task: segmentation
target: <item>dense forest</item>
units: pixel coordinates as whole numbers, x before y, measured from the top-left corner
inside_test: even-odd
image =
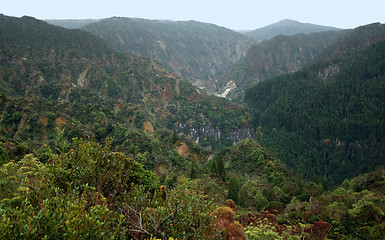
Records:
[[[385,42],[381,41],[375,44],[351,57],[345,59],[329,61],[313,65],[295,73],[281,76],[261,83],[247,92],[245,98],[248,104],[253,110],[255,124],[259,126],[260,142],[276,153],[287,165],[308,179],[317,178],[328,178],[332,181],[333,185],[341,183],[345,178],[350,178],[360,173],[372,170],[377,166],[383,164],[384,154],[384,95],[385,78],[384,74]]]
[[[234,81],[238,89],[233,90],[228,96],[234,99],[243,99],[245,90],[267,79],[275,77],[281,74],[295,72],[314,62],[325,49],[333,45],[338,39],[347,34],[348,30],[344,31],[319,32],[308,34],[299,34],[292,36],[288,36],[280,35],[270,40],[251,46],[245,57],[232,67],[224,77],[219,80],[219,85],[223,85],[230,81]]]
[[[279,41],[288,43],[295,49],[302,44],[311,44],[303,49],[316,49],[317,56],[289,54],[280,57],[280,50],[273,59],[288,59],[287,67],[300,56],[311,60],[298,71],[264,80],[245,92],[245,106],[208,93],[174,74],[155,61],[117,51],[104,40],[86,31],[61,28],[30,17],[17,18],[0,15],[0,239],[259,239],[383,239],[385,235],[385,185],[384,154],[385,44],[383,26],[379,24],[364,26],[352,31],[327,37],[314,45],[308,35],[298,35],[291,38],[279,37],[254,48],[273,46]],[[276,66],[271,64],[272,76],[281,70]]]

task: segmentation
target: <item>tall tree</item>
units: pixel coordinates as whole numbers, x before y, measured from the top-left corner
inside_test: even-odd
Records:
[[[238,204],[239,188],[239,184],[238,179],[232,177],[229,179],[229,183],[228,194],[227,198],[232,200],[236,203]]]

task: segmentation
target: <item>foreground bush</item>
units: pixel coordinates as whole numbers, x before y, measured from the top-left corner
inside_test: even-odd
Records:
[[[188,179],[180,177],[175,189],[167,189],[159,184],[153,173],[143,169],[143,166],[120,153],[110,151],[110,139],[104,145],[88,140],[74,139],[73,148],[66,153],[54,156],[42,164],[34,155],[27,155],[18,162],[12,161],[0,167],[0,239],[147,239],[153,237],[164,239],[172,238],[179,239],[218,239],[210,214],[216,208],[203,192],[188,189]]]

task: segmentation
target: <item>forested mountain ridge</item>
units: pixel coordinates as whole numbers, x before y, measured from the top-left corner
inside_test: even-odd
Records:
[[[111,134],[117,135],[131,127],[151,131],[167,127],[171,130],[178,130],[179,124],[184,124],[184,130],[205,127],[219,131],[222,138],[214,138],[210,132],[200,132],[200,142],[205,146],[212,145],[232,144],[235,139],[230,134],[247,126],[247,115],[243,108],[217,97],[208,95],[191,84],[179,78],[153,61],[131,55],[116,52],[103,40],[85,31],[63,29],[30,17],[16,18],[1,15],[0,20],[1,62],[0,71],[1,91],[4,96],[2,128],[9,137],[13,137],[19,128],[18,134],[24,131],[36,131],[27,128],[32,124],[44,122],[51,127],[46,131],[51,134],[55,127],[55,120],[60,119],[62,111],[52,109],[45,113],[31,118],[31,112],[22,105],[13,103],[19,101],[26,97],[37,98],[45,104],[60,103],[62,108],[68,108],[69,115],[64,121],[75,119],[88,127],[82,132],[82,136],[90,134],[102,139]],[[87,107],[94,110],[97,116],[87,119]],[[43,139],[43,137],[29,133],[19,135],[28,138]],[[15,114],[14,121],[4,116],[11,116]],[[122,121],[113,120],[114,116]],[[45,114],[46,120],[40,120]],[[80,108],[83,112],[79,113]]]
[[[237,98],[242,98],[245,90],[266,79],[277,76],[280,74],[292,72],[299,70],[317,59],[324,49],[333,44],[339,38],[347,32],[344,31],[327,32],[304,34],[300,34],[292,36],[278,36],[274,38],[252,46],[249,50],[245,57],[232,67],[226,75],[219,81],[218,85],[222,87],[232,80],[237,86],[236,90],[231,91],[228,97]]]
[[[253,38],[258,42],[271,39],[279,35],[291,36],[298,34],[307,34],[316,32],[337,31],[342,30],[337,28],[332,27],[313,24],[307,23],[302,23],[294,20],[286,19],[276,23],[257,29],[250,31],[244,33]]]
[[[327,47],[318,57],[315,61],[330,60],[335,59],[341,57],[352,56],[356,54],[360,51],[366,48],[372,44],[384,39],[385,37],[385,25],[380,23],[374,23],[367,25],[358,27],[352,30],[346,31],[346,34],[340,38],[333,44]]]
[[[383,31],[384,25],[375,24],[358,28],[339,41],[349,44],[339,44],[331,52],[330,57],[309,66],[295,73],[283,75],[269,80],[264,81],[247,91],[245,100],[254,112],[254,126],[260,126],[260,131],[263,136],[259,141],[279,156],[288,166],[309,179],[315,176],[326,176],[332,184],[341,182],[346,178],[353,177],[360,173],[372,170],[384,164],[384,135],[385,128],[384,117],[384,73],[385,45]]]
[[[93,33],[103,38],[112,46],[116,49],[122,52],[127,52],[144,57],[148,57],[160,63],[183,78],[200,87],[206,87],[212,90],[216,88],[215,80],[222,76],[226,73],[227,69],[242,58],[253,43],[252,39],[246,36],[231,30],[211,24],[204,23],[193,21],[169,21],[123,18],[114,17],[84,26],[82,29]]]
[[[225,76],[217,82],[220,89],[230,82],[234,82],[237,88],[231,90],[227,97],[238,99],[242,98],[245,90],[266,79],[274,77],[280,74],[294,72],[299,70],[304,67],[319,61],[335,59],[336,58],[354,55],[359,51],[373,43],[384,38],[384,27],[379,23],[374,23],[351,30],[324,32],[306,34],[300,34],[292,36],[278,36],[274,38],[252,46],[244,58],[232,67]]]

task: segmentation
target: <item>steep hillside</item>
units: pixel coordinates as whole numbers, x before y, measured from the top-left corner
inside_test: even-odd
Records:
[[[46,133],[52,133],[55,127],[54,120],[61,115],[63,111],[53,107],[57,102],[69,108],[65,120],[78,121],[86,125],[85,129],[94,129],[90,132],[102,139],[109,135],[115,126],[122,130],[134,127],[151,132],[167,127],[171,130],[194,134],[194,138],[199,137],[197,141],[205,146],[221,146],[238,141],[240,137],[236,133],[247,128],[247,115],[242,108],[217,97],[208,95],[185,81],[180,79],[151,60],[117,52],[101,39],[81,30],[67,30],[29,17],[15,18],[0,15],[0,42],[0,69],[1,93],[7,100],[2,103],[2,128],[7,136],[14,137],[18,128],[29,127],[34,123],[47,123],[40,118],[52,111],[55,116],[47,118],[49,128]],[[26,105],[12,103],[16,101],[29,101],[26,97],[40,99],[42,105],[48,105],[40,116],[36,116],[29,124],[23,124],[33,113]],[[47,138],[32,134],[27,136],[41,140]],[[213,131],[194,131],[201,128],[214,129]],[[13,120],[8,121],[9,114],[16,114]],[[100,117],[90,117],[97,111]],[[214,132],[221,137],[214,137]]]
[[[385,79],[385,36],[383,32],[385,26],[377,24],[358,28],[341,40],[332,49],[330,57],[293,74],[282,75],[273,79],[264,81],[247,91],[245,100],[254,113],[254,124],[259,127],[260,142],[277,154],[286,164],[309,179],[315,176],[326,176],[333,184],[342,182],[345,178],[349,178],[373,169],[377,166],[384,164],[385,115],[384,108],[385,97],[384,93]]]
[[[318,25],[307,23],[302,23],[294,20],[286,19],[279,22],[251,31],[246,32],[245,34],[253,38],[258,42],[271,39],[279,35],[290,36],[303,33],[304,34],[312,33],[316,32],[335,31],[342,30],[337,28],[326,26]]]
[[[206,164],[211,181],[205,184],[206,192],[218,202],[225,201],[222,191],[228,187],[228,194],[227,198],[232,199],[236,204],[249,210],[259,210],[267,208],[278,210],[276,206],[288,204],[289,196],[293,197],[300,192],[293,191],[298,185],[293,175],[282,162],[266,149],[261,146],[257,141],[250,139],[245,139],[232,146],[221,151],[214,155]],[[208,181],[205,177],[204,173],[200,173],[196,175],[203,181]]]
[[[331,45],[327,48],[318,56],[317,60],[330,60],[337,59],[341,57],[351,56],[355,56],[358,52],[366,48],[372,44],[384,39],[385,37],[385,28],[383,24],[379,23],[373,23],[368,25],[362,26],[357,28],[352,31],[348,31],[344,36],[338,39],[335,43]]]
[[[243,92],[248,88],[266,79],[276,76],[280,74],[293,72],[298,70],[309,64],[317,58],[323,50],[332,44],[343,35],[346,33],[342,31],[335,31],[331,32],[313,33],[307,35],[303,34],[292,36],[278,36],[270,40],[252,46],[244,59],[232,67],[228,74],[220,80],[218,85],[223,88],[228,83],[232,81],[236,84],[236,89],[231,91],[228,97],[237,98],[243,97]]]
[[[243,57],[253,42],[251,39],[241,34],[228,29],[211,24],[197,22],[193,21],[181,22],[123,18],[114,17],[97,22],[83,27],[82,29],[93,33],[103,38],[116,49],[122,52],[128,52],[136,55],[153,59],[174,72],[181,77],[200,87],[206,87],[210,89],[215,89],[215,80],[224,75],[229,68]]]

